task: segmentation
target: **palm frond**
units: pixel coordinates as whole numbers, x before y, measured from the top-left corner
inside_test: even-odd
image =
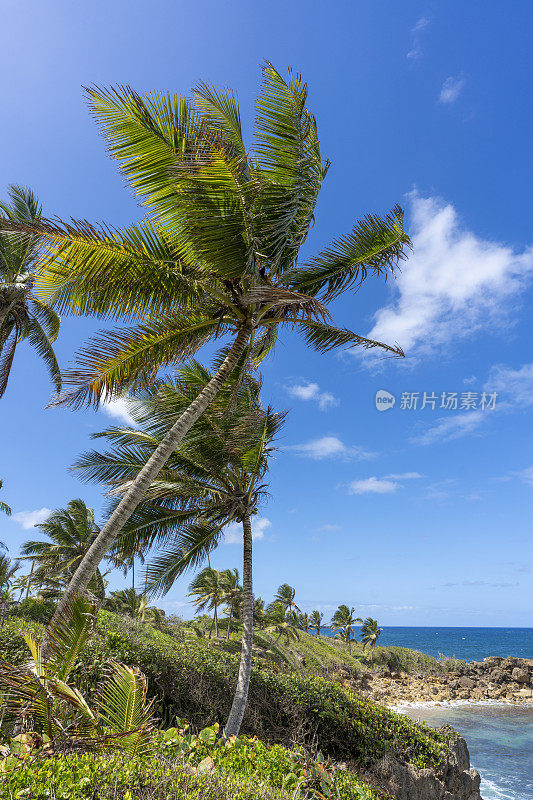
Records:
[[[48,627],[48,648],[47,662],[51,665],[54,675],[61,680],[65,680],[75,665],[81,651],[90,637],[92,632],[95,610],[95,606],[83,597],[76,597],[66,609],[64,613],[56,617],[54,621]]]
[[[143,754],[149,747],[149,736],[153,720],[152,709],[153,701],[147,703],[147,679],[138,668],[111,661],[108,674],[98,689],[100,721],[108,733],[120,736],[116,743],[131,756]]]
[[[322,293],[323,302],[329,302],[350,287],[358,288],[369,275],[393,274],[399,262],[406,258],[406,252],[410,246],[410,240],[404,229],[402,208],[398,205],[384,217],[369,214],[357,223],[350,234],[335,240],[303,267],[292,271],[286,277],[287,285],[292,289],[314,295]]]
[[[358,346],[367,349],[380,348],[398,357],[403,357],[404,353],[400,345],[390,345],[358,335],[344,328],[338,328],[310,320],[302,320],[297,323],[307,343],[315,348],[318,352],[323,353],[338,347],[354,347]]]
[[[35,317],[28,324],[26,337],[29,343],[37,352],[46,365],[53,383],[54,383],[57,393],[61,392],[62,382],[61,372],[53,348],[47,335]]]

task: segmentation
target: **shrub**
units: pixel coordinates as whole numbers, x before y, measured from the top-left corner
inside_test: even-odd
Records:
[[[55,603],[51,601],[42,601],[32,597],[24,599],[20,602],[13,605],[11,613],[15,616],[43,624],[47,624],[51,619],[55,610]]]

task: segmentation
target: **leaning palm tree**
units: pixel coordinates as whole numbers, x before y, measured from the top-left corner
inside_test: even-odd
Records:
[[[297,615],[297,625],[299,628],[307,633],[309,632],[310,622],[309,614],[307,612],[303,612]]]
[[[320,631],[322,626],[322,622],[324,615],[323,613],[315,609],[311,614],[309,618],[309,624],[311,629],[316,629],[317,636],[320,636]]]
[[[0,554],[0,591],[10,593],[13,586],[15,576],[20,567],[20,561],[14,561],[6,554]]]
[[[48,538],[44,540],[33,540],[25,542],[21,549],[21,558],[33,561],[36,566],[32,576],[32,584],[37,585],[47,585],[65,588],[65,582],[70,580],[87,552],[96,539],[100,530],[94,519],[94,511],[86,506],[83,500],[76,499],[69,502],[66,507],[53,511],[47,519],[36,526]],[[87,587],[100,599],[105,597],[105,581],[98,568]]]
[[[295,589],[286,583],[279,586],[274,598],[274,602],[278,602],[282,604],[287,611],[295,611],[299,612],[300,610],[295,602]]]
[[[61,388],[61,377],[59,367],[52,346],[59,332],[60,321],[55,311],[35,293],[36,272],[45,238],[36,231],[16,234],[0,228],[0,398],[5,393],[17,346],[23,340],[27,341],[43,360],[58,392]],[[41,205],[30,189],[13,185],[8,188],[9,202],[0,202],[0,216],[7,225],[38,227],[42,211]]]
[[[370,646],[371,656],[371,661],[373,661],[373,655],[378,639],[384,629],[378,627],[378,622],[374,619],[369,617],[364,620],[361,629],[361,640],[363,644],[363,652],[368,644]]]
[[[131,587],[126,589],[114,591],[105,601],[104,608],[118,614],[125,615],[140,622],[144,622],[146,615],[150,616],[151,609],[149,605],[149,600],[145,595],[137,593],[134,588]]]
[[[213,610],[213,620],[209,632],[209,638],[211,638],[213,627],[215,631],[215,637],[219,636],[218,621],[218,608],[223,601],[225,592],[224,581],[223,577],[220,571],[211,567],[206,567],[197,574],[189,586],[188,596],[196,598],[193,601],[197,612],[201,612],[207,610]]]
[[[234,702],[225,729],[228,736],[238,734],[246,705],[251,669],[253,633],[252,540],[251,522],[267,490],[263,482],[274,447],[273,443],[285,416],[260,406],[260,383],[248,375],[240,376],[237,370],[202,417],[171,455],[165,467],[148,489],[146,496],[117,541],[118,546],[132,538],[141,546],[161,546],[162,551],[147,567],[147,587],[155,594],[165,593],[185,570],[202,565],[223,537],[225,528],[230,523],[240,523],[243,533],[243,557],[242,650]],[[195,361],[178,371],[176,382],[163,382],[140,393],[130,409],[138,429],[111,429],[101,434],[114,445],[108,453],[91,452],[83,456],[76,465],[85,479],[105,482],[119,496],[126,492],[183,409],[211,378],[211,373]]]
[[[88,90],[89,103],[112,154],[148,214],[143,222],[120,231],[83,222],[3,223],[6,230],[43,235],[49,249],[40,266],[41,295],[62,312],[132,320],[133,327],[104,333],[93,340],[81,352],[76,366],[64,375],[69,390],[62,400],[74,406],[99,402],[150,386],[159,369],[182,362],[209,341],[229,335],[230,343],[216,373],[187,406],[131,484],[74,575],[56,613],[85,588],[98,565],[183,437],[201,416],[238,363],[257,366],[273,348],[280,326],[302,334],[307,343],[322,353],[337,347],[380,348],[393,355],[403,356],[402,348],[374,341],[332,324],[327,304],[350,288],[357,289],[368,276],[389,276],[410,247],[399,205],[385,216],[368,215],[314,257],[300,264],[299,253],[315,220],[315,204],[329,163],[321,158],[316,121],[306,108],[307,85],[290,70],[285,80],[270,63],[265,64],[263,86],[256,103],[255,144],[247,151],[235,94],[200,83],[191,101],[156,92],[144,98],[129,87]]]
[[[332,618],[331,625],[332,630],[338,633],[339,637],[348,644],[349,651],[351,654],[351,646],[352,638],[355,638],[354,627],[357,624],[362,623],[362,619],[354,616],[355,609],[352,606],[351,610],[346,604],[341,604],[335,612]]]

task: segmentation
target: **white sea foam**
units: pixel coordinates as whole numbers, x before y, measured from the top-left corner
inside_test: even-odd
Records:
[[[388,706],[389,709],[401,714],[404,710],[420,708],[420,709],[455,708],[468,706],[477,707],[496,707],[519,708],[524,707],[533,708],[533,700],[525,700],[518,703],[504,700],[488,699],[479,700],[467,699],[456,699],[458,700],[438,701],[411,701]]]

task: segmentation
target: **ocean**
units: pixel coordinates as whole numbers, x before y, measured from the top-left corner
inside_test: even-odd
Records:
[[[488,656],[512,656],[526,658],[533,658],[533,628],[420,627],[384,627],[378,645],[407,647],[436,657],[440,654],[468,661],[481,660]],[[329,628],[323,628],[320,634],[328,636],[333,635]]]
[[[436,727],[449,723],[465,738],[469,748],[472,766],[479,770],[482,777],[481,794],[484,800],[533,800],[533,704],[517,706],[486,702],[466,705],[465,701],[437,707],[419,704],[403,709],[412,717]],[[533,658],[533,628],[385,627],[378,644],[408,647],[436,657],[440,654],[470,661],[492,656]],[[330,630],[324,630],[324,635],[331,635]]]

